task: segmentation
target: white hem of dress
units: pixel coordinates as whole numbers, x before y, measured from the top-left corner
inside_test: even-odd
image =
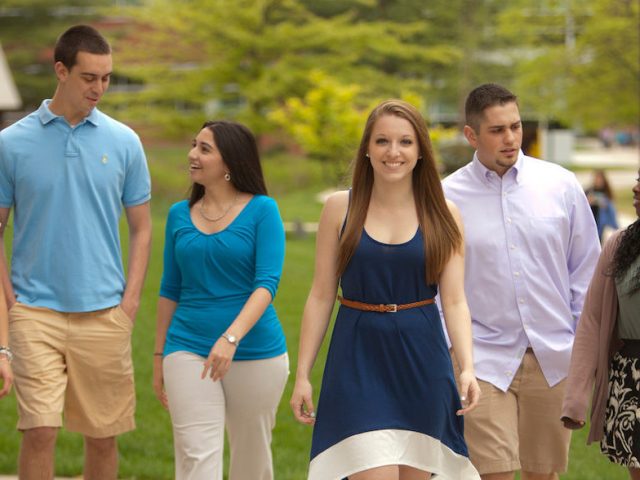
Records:
[[[479,480],[480,476],[467,457],[456,453],[438,440],[425,434],[412,431],[393,429],[385,429],[356,434],[341,441],[316,456],[310,463],[308,480],[341,480],[349,475],[373,468],[389,465],[406,465],[437,475],[438,480]]]

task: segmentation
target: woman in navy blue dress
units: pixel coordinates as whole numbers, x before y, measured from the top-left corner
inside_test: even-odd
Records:
[[[355,162],[351,190],[336,193],[328,199],[319,222],[315,276],[303,315],[296,381],[290,404],[298,421],[314,425],[309,479],[314,480],[400,480],[429,479],[432,473],[440,479],[480,479],[470,462],[463,436],[462,415],[476,406],[480,393],[473,369],[470,318],[463,287],[464,259],[462,229],[458,209],[444,198],[425,122],[416,109],[403,101],[391,100],[378,105],[370,114]],[[329,323],[339,283],[341,288],[340,307],[333,331],[316,412],[309,376]],[[447,329],[457,361],[462,365],[458,392],[440,316],[433,300],[439,291]]]

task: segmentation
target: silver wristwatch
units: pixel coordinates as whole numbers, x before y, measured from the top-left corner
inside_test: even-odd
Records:
[[[13,358],[13,354],[11,350],[8,346],[0,346],[0,355],[2,355],[6,357],[10,364]]]
[[[237,337],[226,332],[221,335],[221,336],[227,340],[230,343],[237,347],[239,346],[239,340]]]

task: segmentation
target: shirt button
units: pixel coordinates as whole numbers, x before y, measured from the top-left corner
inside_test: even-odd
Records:
[[[511,371],[507,371],[506,373],[505,371],[505,375],[510,376],[512,375],[512,372]]]
[[[510,245],[511,250],[515,250],[516,246],[513,244]]]
[[[524,304],[525,302],[524,298],[519,298],[519,302],[520,304]]]
[[[517,277],[519,277],[520,276],[520,272],[516,272],[513,274]]]
[[[508,217],[507,220],[508,223],[511,223],[512,221],[510,217]]]

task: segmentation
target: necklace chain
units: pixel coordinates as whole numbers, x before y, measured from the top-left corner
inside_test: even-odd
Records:
[[[202,217],[206,220],[210,222],[216,222],[220,220],[225,217],[236,203],[238,196],[238,191],[236,191],[234,198],[227,208],[220,215],[216,217],[210,217],[205,213],[204,204],[204,196],[202,199],[199,206],[199,212]]]

